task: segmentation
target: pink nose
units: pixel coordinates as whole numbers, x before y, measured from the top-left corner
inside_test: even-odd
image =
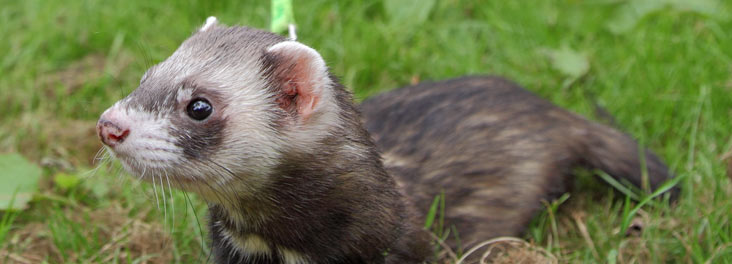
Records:
[[[130,133],[129,129],[109,120],[105,120],[103,116],[98,122],[97,127],[97,131],[100,138],[103,143],[108,146],[113,147],[123,142]]]

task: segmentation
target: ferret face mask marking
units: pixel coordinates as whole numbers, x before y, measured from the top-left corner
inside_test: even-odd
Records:
[[[144,180],[150,181],[167,176],[177,188],[199,193],[208,201],[220,201],[219,193],[235,189],[242,195],[251,195],[268,182],[271,169],[278,165],[280,154],[293,148],[306,149],[328,133],[330,127],[336,124],[338,109],[329,92],[331,83],[324,61],[316,51],[304,45],[267,32],[241,27],[223,27],[217,25],[215,19],[209,19],[201,29],[188,39],[166,60],[150,68],[141,79],[140,86],[128,96],[105,111],[100,118],[97,128],[101,140],[122,163],[126,170]]]

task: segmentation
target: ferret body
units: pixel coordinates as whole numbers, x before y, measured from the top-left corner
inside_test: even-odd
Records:
[[[540,202],[564,191],[571,167],[586,164],[639,184],[640,174],[636,143],[626,135],[563,110],[502,79],[491,77],[473,77],[403,88],[365,101],[361,107],[366,117],[366,130],[350,93],[331,76],[320,54],[307,46],[264,31],[243,27],[224,27],[211,19],[170,57],[147,71],[137,89],[103,113],[96,128],[102,141],[129,172],[146,181],[169,181],[174,187],[196,193],[209,203],[211,247],[217,263],[420,263],[432,255],[428,232],[422,229],[424,211],[437,193],[446,191],[447,219],[469,243],[502,235],[519,235],[540,206]],[[645,151],[652,188],[669,177],[666,168],[652,153]],[[386,168],[378,151],[384,151]],[[372,141],[369,131],[375,136],[378,146]]]
[[[520,235],[543,205],[540,201],[552,201],[568,190],[573,169],[579,167],[602,170],[619,180],[624,179],[637,186],[642,186],[642,171],[638,145],[631,137],[610,127],[591,121],[558,107],[511,82],[497,77],[464,77],[435,83],[423,83],[375,96],[363,102],[361,107],[367,129],[375,139],[382,153],[387,170],[422,211],[428,209],[434,198],[444,192],[445,200],[445,222],[456,226],[462,244],[467,248],[492,237]],[[649,150],[644,150],[649,186],[654,189],[669,178],[668,169],[660,159]]]

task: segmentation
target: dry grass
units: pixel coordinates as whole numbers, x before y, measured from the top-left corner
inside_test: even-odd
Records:
[[[160,224],[143,221],[145,212],[130,216],[130,210],[116,204],[99,210],[89,210],[87,216],[82,216],[77,210],[67,209],[65,213],[72,225],[87,226],[91,223],[95,223],[93,228],[83,228],[82,236],[98,241],[105,241],[102,247],[92,254],[82,255],[78,252],[63,252],[58,248],[47,223],[41,222],[32,222],[13,232],[9,236],[12,243],[6,243],[4,248],[0,249],[0,260],[8,261],[2,263],[17,263],[21,264],[40,263],[44,261],[52,263],[77,263],[104,262],[109,262],[113,260],[125,263],[129,260],[138,260],[142,263],[170,263],[172,259],[172,245],[170,236]]]

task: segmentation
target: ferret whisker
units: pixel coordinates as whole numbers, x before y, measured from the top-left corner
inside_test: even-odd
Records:
[[[234,177],[236,177],[236,174],[231,171],[231,170],[217,162],[213,160],[208,160],[211,162],[223,169],[227,172]]]
[[[202,253],[206,252],[205,241],[205,240],[202,228],[196,212],[196,209],[191,200],[187,192],[184,191],[183,193],[185,201],[190,207],[197,225],[199,233],[199,237],[201,244],[201,253]],[[209,262],[212,254],[212,250],[209,250],[206,259],[205,263]]]
[[[220,204],[230,204],[234,204],[232,200],[225,195],[224,196],[227,201],[226,203],[222,200],[222,196],[219,192],[219,188],[215,188],[207,181],[200,181],[203,183],[207,186],[209,191],[213,193]],[[222,174],[217,169],[213,168],[207,164],[206,163],[202,163],[202,165],[204,165],[210,169],[210,171],[215,172],[218,174]],[[219,183],[215,183],[216,185],[221,186]]]
[[[116,174],[116,177],[121,178],[123,175],[123,168],[121,167],[119,167],[115,170],[117,171],[113,174]]]
[[[240,181],[243,180],[240,176],[236,174],[231,170],[223,165],[213,160],[208,160],[222,169],[235,179]]]
[[[206,183],[208,187],[209,185],[210,190],[215,194],[221,203],[230,206],[238,206],[234,197],[236,197],[231,195],[231,191],[230,186],[224,185],[225,184],[221,182],[217,182],[213,183],[219,188],[215,188],[207,182]],[[220,176],[225,176],[218,170],[216,170],[212,168],[212,172],[213,171]],[[226,204],[222,200],[222,196],[224,201],[225,200],[226,200]]]
[[[151,182],[153,186],[153,193],[155,197],[157,208],[159,211],[160,209],[160,204],[158,195],[156,185],[155,176],[153,173],[150,177],[151,179],[150,183]],[[143,175],[144,177],[144,172]]]
[[[167,170],[168,169],[163,169],[170,193],[169,193],[171,204],[172,215],[171,224],[171,232],[174,232],[175,226],[175,199],[173,198],[173,194],[174,190],[171,186],[169,176]]]
[[[94,160],[94,163],[98,165],[97,168],[98,168],[105,165],[108,167],[106,168],[111,168],[111,163],[112,165],[113,160],[111,156],[108,152],[105,152],[102,157],[96,160]]]
[[[146,172],[146,167],[143,166],[143,171],[138,178],[138,181],[142,181],[144,179]]]
[[[105,147],[101,147],[96,153],[93,159],[95,162],[100,158],[102,157],[100,156],[104,154],[106,149]]]
[[[161,191],[161,198],[163,201],[164,220],[164,224],[167,225],[168,224],[167,209],[167,198],[166,193],[165,186],[163,183],[163,179],[162,174],[158,173],[158,177],[160,181]]]
[[[101,160],[96,160],[96,157],[94,163],[96,163],[96,166],[91,170],[86,172],[81,176],[84,178],[92,177],[96,175],[99,170],[102,166],[109,165],[111,161],[108,152],[103,152],[105,153],[101,155],[105,155],[107,157],[101,157]],[[104,150],[104,148],[103,147],[100,151]],[[99,155],[99,154],[100,153],[96,154]]]

